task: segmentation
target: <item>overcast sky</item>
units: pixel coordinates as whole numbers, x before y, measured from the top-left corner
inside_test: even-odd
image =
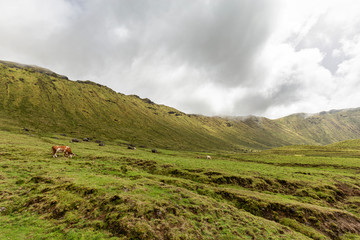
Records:
[[[149,98],[157,103],[174,107],[187,113],[240,116],[253,115],[275,118],[299,112],[313,113],[333,109],[360,107],[360,0],[308,0],[148,0],[0,0],[0,59],[41,66],[67,76],[73,80],[90,80],[107,86],[118,92],[138,95],[143,98]]]

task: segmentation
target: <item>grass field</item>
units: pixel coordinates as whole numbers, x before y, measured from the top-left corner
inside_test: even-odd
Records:
[[[137,146],[137,150],[130,150],[121,142],[106,142],[103,147],[94,142],[69,143],[71,136],[52,135],[41,136],[18,129],[0,132],[0,239],[310,239],[360,239],[360,206],[359,163],[360,149],[357,140],[343,142],[326,146],[293,146],[258,152],[238,154],[230,152],[190,152],[158,149],[158,153],[152,153],[151,149]],[[71,159],[60,157],[53,159],[50,147],[55,144],[68,144],[77,156]],[[207,160],[205,155],[211,155],[213,160]]]

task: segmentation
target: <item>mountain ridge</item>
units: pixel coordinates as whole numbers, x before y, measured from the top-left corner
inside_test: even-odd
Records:
[[[360,138],[360,109],[336,110],[314,114],[305,118],[303,113],[295,114],[274,120],[263,117],[250,116],[246,117],[211,117],[195,114],[186,114],[174,108],[154,103],[149,98],[141,98],[135,95],[125,95],[100,84],[89,81],[73,81],[64,76],[40,67],[4,61],[0,61],[0,115],[3,121],[11,121],[15,125],[33,128],[42,133],[57,133],[62,132],[79,137],[83,136],[106,139],[115,139],[129,143],[154,147],[171,148],[187,150],[208,150],[215,149],[239,151],[246,151],[251,148],[258,149],[264,149],[295,144],[326,144],[349,139]]]

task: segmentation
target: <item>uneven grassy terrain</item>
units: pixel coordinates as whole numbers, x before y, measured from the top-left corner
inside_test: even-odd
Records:
[[[122,142],[105,142],[105,147],[93,142],[68,143],[72,136],[50,135],[38,135],[31,131],[14,128],[7,131],[0,131],[0,239],[360,239],[360,202],[359,165],[360,147],[358,139],[325,146],[291,146],[260,152],[236,154],[229,152],[195,152],[158,149],[158,153],[152,153],[150,148],[142,147],[130,151]],[[71,159],[60,157],[53,159],[50,147],[55,144],[69,144],[77,156]],[[212,156],[211,161],[205,158],[208,154]]]
[[[133,95],[128,96],[114,91],[104,86],[88,81],[70,81],[66,77],[42,68],[15,63],[0,61],[0,121],[10,121],[13,126],[24,127],[34,130],[39,134],[51,133],[56,132],[61,133],[114,140],[121,139],[127,142],[150,147],[159,147],[168,149],[195,150],[228,150],[240,152],[252,149],[263,149],[296,144],[328,144],[343,140],[359,138],[360,134],[360,109],[345,110],[326,112],[309,116],[302,114],[298,114],[275,120],[259,117],[235,118],[208,117],[183,113],[173,108],[156,104],[148,99],[142,99]]]
[[[87,81],[70,81],[65,77],[42,68],[0,61],[0,239],[360,239],[360,144],[360,140],[337,141],[360,138],[360,109],[354,109],[325,112],[313,115],[297,114],[274,120],[259,117],[235,118],[208,117],[186,114],[169,107],[156,104],[149,100],[117,93],[106,87]],[[61,157],[54,159],[50,153],[51,145],[70,145],[77,156],[71,159]],[[73,138],[83,139],[91,137],[91,141],[71,142]],[[137,150],[127,148],[128,144],[136,144]],[[105,142],[105,146],[99,146],[96,140]],[[212,160],[206,159],[206,155],[212,155]],[[158,153],[151,153],[156,146]]]

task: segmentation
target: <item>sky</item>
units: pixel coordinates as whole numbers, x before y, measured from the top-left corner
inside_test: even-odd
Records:
[[[142,98],[148,98],[157,103],[173,107],[186,113],[193,113],[211,116],[243,116],[252,115],[268,117],[273,119],[300,112],[313,113],[335,109],[360,107],[360,1],[354,0],[162,0],[0,0],[0,59],[44,67],[75,80],[90,80],[107,86],[120,93],[137,95]]]

